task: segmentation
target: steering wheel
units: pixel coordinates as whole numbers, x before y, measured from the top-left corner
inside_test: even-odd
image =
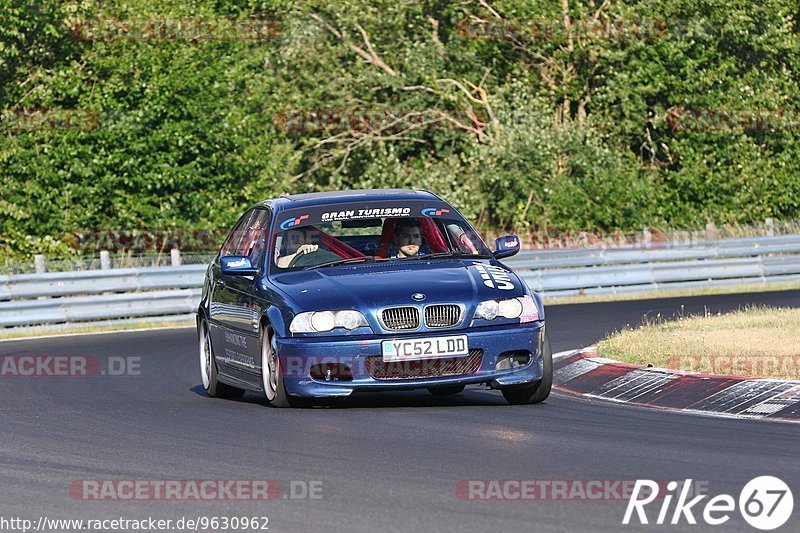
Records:
[[[340,256],[326,249],[320,247],[316,251],[300,255],[296,255],[290,262],[287,267],[290,268],[304,266],[312,266],[335,260],[341,259]]]

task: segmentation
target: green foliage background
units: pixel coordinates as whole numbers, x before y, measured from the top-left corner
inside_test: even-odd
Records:
[[[441,194],[483,227],[524,229],[629,229],[650,226],[685,227],[800,216],[800,126],[764,131],[698,131],[671,128],[666,116],[673,110],[766,111],[796,113],[800,105],[800,10],[796,0],[626,0],[566,2],[572,21],[596,18],[603,23],[657,20],[667,30],[644,38],[607,39],[596,37],[538,39],[522,34],[516,39],[467,38],[458,26],[464,20],[563,19],[562,2],[556,0],[452,1],[131,0],[122,1],[0,0],[0,246],[7,252],[68,252],[71,232],[88,229],[183,228],[226,228],[251,203],[284,193],[360,187],[407,187],[428,189]],[[78,40],[74,28],[84,19],[201,18],[274,18],[280,23],[280,33],[264,40],[116,39]],[[275,118],[291,110],[333,110],[357,114],[432,110],[457,119],[472,130],[444,121],[409,131],[344,131],[335,124],[296,132]],[[21,110],[90,110],[100,118],[92,127],[35,127],[18,119]],[[379,57],[386,69],[357,51]]]

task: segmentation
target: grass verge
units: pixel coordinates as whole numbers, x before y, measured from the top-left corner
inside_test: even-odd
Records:
[[[674,321],[659,321],[613,334],[599,343],[598,352],[600,356],[636,364],[704,373],[749,376],[780,379],[800,379],[800,309],[761,307],[752,307],[725,314],[684,317]]]

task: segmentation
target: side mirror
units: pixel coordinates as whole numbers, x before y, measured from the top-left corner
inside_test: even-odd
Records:
[[[500,259],[512,256],[516,254],[520,251],[521,245],[519,237],[515,235],[507,235],[495,239],[495,250],[493,254],[495,258]]]
[[[221,257],[220,260],[221,270],[223,275],[240,276],[253,276],[257,274],[257,269],[252,264],[248,256],[230,255]]]

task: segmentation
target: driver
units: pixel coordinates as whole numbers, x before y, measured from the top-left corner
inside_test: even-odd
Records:
[[[394,228],[393,241],[388,251],[389,258],[402,258],[416,256],[420,256],[426,254],[421,250],[423,242],[421,231],[421,224],[416,218],[398,220]]]
[[[319,244],[312,244],[312,241],[319,241],[319,234],[307,228],[296,228],[287,230],[283,236],[282,248],[283,252],[276,260],[276,265],[280,268],[287,268],[294,258],[298,256],[315,252],[319,249]]]

